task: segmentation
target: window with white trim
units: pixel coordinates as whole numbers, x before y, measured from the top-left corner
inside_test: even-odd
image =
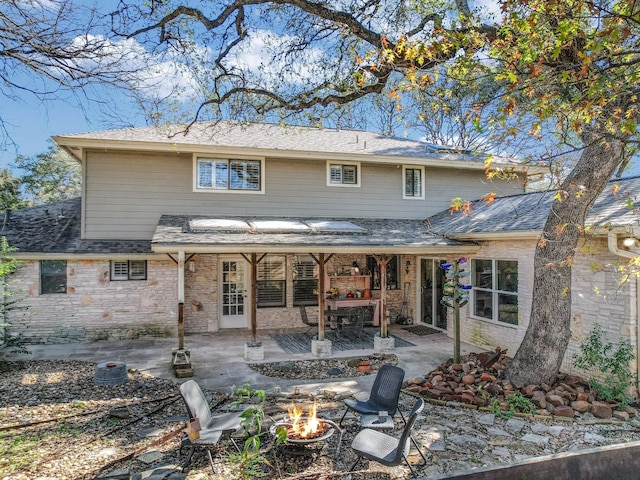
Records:
[[[110,261],[110,279],[113,281],[138,280],[146,280],[147,276],[147,264],[146,260],[130,260],[126,261]]]
[[[400,278],[401,273],[399,268],[400,260],[398,255],[394,255],[389,260],[386,267],[386,284],[387,290],[399,290],[401,281]],[[367,254],[366,259],[367,270],[371,273],[371,290],[381,290],[381,273],[380,266],[374,256],[368,255]]]
[[[40,294],[67,293],[67,260],[40,260]]]
[[[424,167],[415,167],[403,166],[403,199],[425,199],[424,182]]]
[[[474,259],[471,263],[473,288],[471,292],[472,298],[472,314],[475,316],[507,324],[518,325],[518,262],[510,260]]]
[[[294,260],[293,285],[293,306],[318,306],[318,265],[309,254],[305,256],[296,256]]]
[[[263,188],[263,162],[259,160],[233,159],[201,158],[197,158],[196,163],[196,189],[210,191],[238,191],[261,192]]]
[[[327,185],[332,186],[360,187],[360,166],[359,162],[347,163],[327,162]]]
[[[258,263],[256,284],[257,290],[257,307],[271,307],[286,306],[286,257],[279,255],[268,255]]]

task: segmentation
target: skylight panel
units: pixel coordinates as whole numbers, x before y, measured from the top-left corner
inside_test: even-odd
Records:
[[[311,220],[304,222],[311,227],[318,233],[367,233],[366,229],[349,221],[343,220]]]
[[[251,220],[250,223],[253,230],[259,233],[299,233],[310,232],[310,228],[308,225],[296,220]]]
[[[249,231],[250,227],[246,221],[234,219],[192,219],[189,223],[189,227],[191,231],[216,232],[224,231],[243,232]]]

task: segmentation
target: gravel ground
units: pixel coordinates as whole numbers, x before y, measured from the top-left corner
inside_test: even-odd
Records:
[[[147,473],[161,465],[180,466],[186,456],[179,449],[184,427],[185,413],[175,382],[147,376],[130,370],[127,382],[119,385],[99,386],[94,384],[95,364],[81,362],[25,361],[10,363],[11,370],[0,374],[0,478],[9,480],[58,479],[90,479],[120,472],[122,478],[129,478],[129,473]],[[640,440],[640,424],[635,420],[628,422],[589,422],[586,416],[582,422],[565,421],[556,423],[549,419],[532,418],[502,419],[486,412],[428,404],[414,431],[429,462],[417,470],[419,475],[426,476],[512,461],[527,457]],[[356,472],[345,475],[356,459],[349,446],[358,429],[356,418],[346,421],[340,455],[334,458],[338,434],[301,456],[287,450],[280,450],[274,456],[268,434],[262,440],[269,464],[263,467],[267,478],[297,479],[324,478],[387,480],[408,478],[411,474],[406,466],[387,468],[372,462],[361,461]],[[237,465],[227,461],[230,445],[223,443],[213,457],[217,473],[213,474],[204,451],[196,452],[187,470],[170,478],[231,480],[239,477]],[[308,405],[309,395],[304,391],[297,396],[284,393],[278,396],[269,395],[266,411],[270,419],[282,417],[294,398],[297,404]],[[326,418],[338,420],[342,413],[340,393],[326,390],[318,398],[318,409]],[[278,365],[272,374],[283,368],[291,375],[314,371],[313,366]],[[230,403],[224,394],[207,392],[213,404],[221,411]],[[345,376],[355,366],[346,359],[322,367],[340,368]],[[403,393],[401,400],[403,411],[408,412],[416,398]],[[419,461],[418,455],[414,454],[412,460]],[[392,355],[385,360],[394,362]]]

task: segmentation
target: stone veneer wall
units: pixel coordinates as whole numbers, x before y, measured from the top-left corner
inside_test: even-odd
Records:
[[[28,310],[11,312],[8,320],[12,324],[11,333],[20,333],[28,343],[67,343],[76,341],[126,339],[145,337],[165,337],[177,335],[177,271],[174,263],[169,260],[148,260],[147,265],[147,281],[110,281],[109,260],[72,260],[67,262],[67,294],[40,294],[40,274],[39,261],[21,261],[21,267],[12,277],[12,289],[24,293],[20,305],[28,306]]]
[[[199,333],[214,332],[218,330],[218,255],[212,255],[196,254],[186,262],[185,275],[185,303],[184,310],[185,332],[190,334]],[[194,261],[194,271],[189,270],[189,261]]]
[[[606,239],[592,239],[588,242],[592,253],[578,252],[574,259],[572,285],[571,337],[561,368],[565,372],[576,372],[572,365],[572,356],[579,351],[580,342],[591,330],[596,323],[600,324],[607,334],[607,340],[615,343],[622,338],[628,338],[635,347],[637,355],[637,318],[631,318],[631,292],[637,288],[632,284],[619,285],[613,266],[621,260],[608,251]],[[487,259],[518,260],[519,325],[515,326],[470,317],[470,307],[461,308],[461,340],[492,351],[496,346],[509,349],[508,355],[513,356],[516,352],[528,327],[531,308],[533,284],[533,260],[535,249],[535,241],[513,241],[505,242],[493,241],[484,243],[481,249],[473,258]],[[450,312],[448,320],[448,330],[451,337],[453,330],[452,316]],[[602,270],[592,268],[596,264],[602,265],[606,268]],[[636,363],[630,368],[636,372]]]

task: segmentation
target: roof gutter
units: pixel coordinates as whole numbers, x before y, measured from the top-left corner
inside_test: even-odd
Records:
[[[152,244],[153,253],[174,253],[179,250],[183,250],[188,253],[215,254],[262,253],[296,254],[321,253],[342,253],[355,254],[365,252],[373,252],[381,254],[391,254],[440,255],[448,253],[455,254],[471,254],[479,251],[480,245],[470,243],[456,246],[448,245],[418,246],[406,245],[360,245],[342,246],[328,245],[324,246],[316,245],[293,245],[289,244],[275,245],[251,244],[231,244],[227,245],[213,244]]]

